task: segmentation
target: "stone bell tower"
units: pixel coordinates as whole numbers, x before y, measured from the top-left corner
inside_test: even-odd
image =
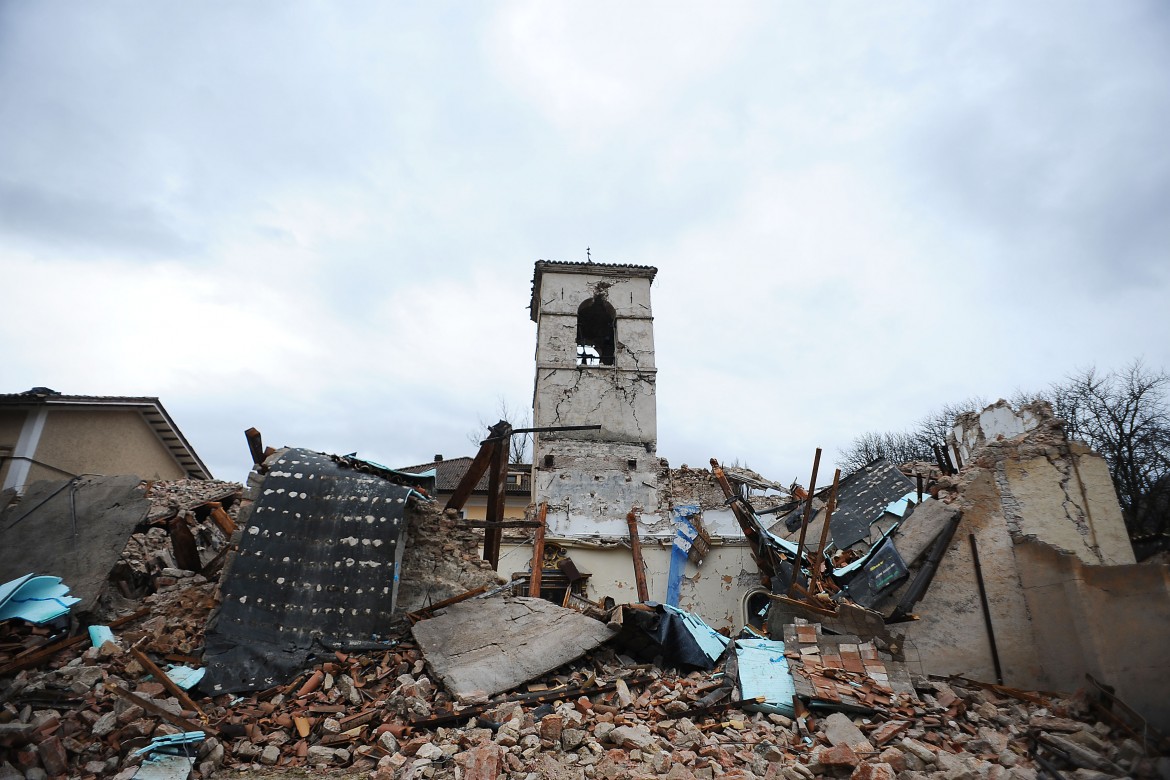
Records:
[[[585,533],[590,525],[580,521],[622,519],[635,506],[652,513],[657,507],[656,412],[654,346],[650,289],[657,271],[655,267],[615,264],[540,261],[535,264],[530,312],[538,327],[533,413],[534,427],[600,425],[601,430],[536,433],[533,444],[533,501],[548,501],[551,515],[570,521]]]

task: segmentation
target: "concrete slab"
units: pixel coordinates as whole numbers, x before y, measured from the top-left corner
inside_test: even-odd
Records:
[[[150,506],[137,476],[88,476],[62,481],[40,481],[30,485],[21,501],[7,508],[0,518],[0,583],[30,573],[59,576],[80,601],[74,608],[79,614],[93,611],[106,588],[109,576],[136,525],[146,518]]]
[[[933,544],[938,535],[959,511],[955,506],[934,500],[927,500],[917,507],[912,514],[903,521],[893,537],[895,545],[907,565],[913,566],[918,560]]]
[[[511,689],[575,659],[600,645],[616,633],[604,623],[540,599],[520,597],[465,601],[447,608],[435,617],[418,623],[413,628],[413,635],[432,671],[456,697],[469,697],[479,694],[494,695]]]

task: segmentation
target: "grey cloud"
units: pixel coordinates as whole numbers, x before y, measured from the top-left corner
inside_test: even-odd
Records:
[[[147,205],[101,200],[16,182],[0,179],[0,230],[14,236],[62,247],[97,247],[112,251],[130,250],[149,258],[192,256],[201,249],[200,243],[185,236],[171,225],[166,215]]]

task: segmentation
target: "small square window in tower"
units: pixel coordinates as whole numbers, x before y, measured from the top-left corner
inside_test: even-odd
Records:
[[[577,320],[577,366],[602,365],[614,365],[616,336],[615,331],[616,316],[613,306],[601,296],[596,296],[583,302],[578,309]]]

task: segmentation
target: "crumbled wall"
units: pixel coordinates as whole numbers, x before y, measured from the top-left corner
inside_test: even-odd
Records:
[[[976,469],[966,472],[960,501],[962,520],[926,595],[913,610],[921,619],[905,624],[908,662],[921,662],[924,673],[963,674],[975,679],[994,681],[995,676],[988,636],[981,606],[969,536],[974,533],[1006,685],[1033,689],[1040,673],[1026,601],[1021,588],[1013,550],[1014,543],[1001,506],[1000,495],[992,472]]]
[[[1006,401],[1001,399],[980,412],[968,412],[958,416],[949,439],[950,446],[959,453],[961,459],[966,463],[975,451],[993,441],[1014,438],[1033,430],[1052,419],[1051,407],[1043,401],[1025,405],[1017,411]]]
[[[702,468],[696,469],[683,465],[677,469],[670,469],[664,459],[660,461],[663,467],[659,476],[659,495],[658,502],[662,506],[691,504],[699,507],[704,510],[725,508],[726,501],[723,491],[715,479],[711,471]]]
[[[1099,455],[1065,437],[1062,423],[1045,403],[1027,406],[1028,430],[1012,436],[1009,417],[1000,405],[992,406],[995,436],[966,429],[966,440],[979,443],[958,475],[940,478],[934,489],[941,501],[961,511],[960,525],[929,590],[914,610],[920,619],[905,625],[907,661],[932,674],[963,674],[976,679],[994,680],[990,641],[983,617],[969,535],[974,534],[1005,684],[1021,688],[1071,691],[1083,686],[1086,672],[1118,688],[1118,693],[1145,715],[1170,726],[1170,663],[1164,649],[1170,638],[1170,566],[1136,566],[1107,466]],[[977,424],[987,416],[968,415],[965,425]]]
[[[1164,731],[1170,729],[1170,655],[1165,651],[1170,644],[1170,566],[1142,564],[1111,566],[1085,565],[1079,558],[1029,540],[1014,547],[1022,586],[1028,602],[1042,671],[1043,688],[1070,691],[1084,686],[1086,671],[1104,684],[1114,687],[1118,696]]]
[[[481,586],[493,587],[503,581],[482,558],[479,549],[479,535],[471,529],[462,526],[456,513],[447,513],[437,504],[413,500],[407,509],[408,537],[401,570],[397,609],[398,613],[410,612]]]

